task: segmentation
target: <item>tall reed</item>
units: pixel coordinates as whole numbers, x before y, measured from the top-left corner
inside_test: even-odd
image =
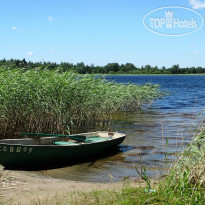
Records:
[[[112,114],[120,110],[126,111],[131,110],[135,110],[142,106],[151,102],[161,97],[165,94],[160,91],[158,86],[149,84],[140,86],[131,84],[127,85],[113,83],[101,78],[97,78],[93,76],[80,76],[75,73],[44,70],[34,70],[25,72],[18,70],[10,70],[0,69],[0,137],[12,137],[15,133],[20,131],[31,132],[62,133],[66,133],[74,128],[78,128],[83,125],[110,120]]]

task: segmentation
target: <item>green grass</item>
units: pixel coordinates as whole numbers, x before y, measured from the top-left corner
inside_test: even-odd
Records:
[[[34,70],[25,72],[18,70],[10,70],[0,69],[0,137],[12,137],[15,133],[20,131],[27,132],[65,133],[72,132],[73,129],[88,125],[94,124],[94,127],[98,122],[98,125],[110,121],[113,113],[120,111],[131,111],[137,109],[150,103],[154,100],[161,97],[165,94],[159,90],[159,86],[149,84],[140,86],[131,84],[126,85],[109,82],[104,79],[98,79],[93,76],[80,76],[75,73],[44,70]]]
[[[194,196],[192,196],[190,191],[185,195],[181,195],[174,193],[170,192],[166,193],[162,190],[158,190],[157,192],[153,193],[146,193],[144,188],[127,188],[120,191],[109,191],[93,192],[89,194],[80,194],[75,196],[75,198],[69,201],[69,204],[78,205],[76,204],[94,205],[92,204],[99,205],[111,205],[109,204],[118,205],[135,205],[140,204],[138,205],[147,204],[171,204],[169,205],[177,204],[181,204],[185,205],[192,204],[199,204],[203,205],[205,201],[204,198],[204,194],[201,190],[195,192]]]

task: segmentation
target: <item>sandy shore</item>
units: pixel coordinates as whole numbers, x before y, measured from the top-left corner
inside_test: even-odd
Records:
[[[84,182],[65,180],[61,179],[57,179],[47,176],[37,174],[32,172],[24,171],[14,171],[4,170],[3,167],[0,167],[0,197],[1,201],[6,202],[7,200],[7,204],[29,204],[33,200],[50,198],[56,196],[63,196],[69,193],[78,191],[89,192],[95,190],[113,190],[111,189],[117,190],[122,188],[124,182],[106,183],[98,183]],[[131,186],[134,187],[145,186],[145,183],[141,180],[136,180],[131,182]]]

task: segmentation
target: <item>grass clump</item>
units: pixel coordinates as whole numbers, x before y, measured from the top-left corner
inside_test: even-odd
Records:
[[[0,72],[0,137],[12,137],[15,133],[20,131],[33,132],[60,133],[69,133],[72,129],[81,127],[89,124],[109,121],[113,113],[121,110],[125,111],[137,109],[142,106],[150,103],[154,100],[163,96],[165,94],[159,90],[158,86],[148,84],[141,86],[131,84],[127,85],[113,83],[93,76],[80,76],[75,73],[44,70],[33,70],[24,72],[19,70],[8,70],[2,69]]]
[[[163,192],[164,196],[167,200],[172,202],[175,204],[205,204],[205,129],[203,128],[199,134],[194,138],[186,150],[181,154],[179,159],[175,166],[171,169],[168,177],[166,178],[165,183],[159,186],[159,191]]]
[[[189,181],[189,183],[193,184],[196,186],[200,186],[205,188],[205,130],[203,127],[202,129],[198,135],[194,138],[188,147],[182,154],[177,164],[177,168],[178,172],[184,173],[182,172],[187,172],[187,177]],[[184,170],[189,170],[189,172],[187,171]]]

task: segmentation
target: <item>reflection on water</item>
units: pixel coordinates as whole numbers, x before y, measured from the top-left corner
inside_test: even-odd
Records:
[[[72,166],[59,169],[48,170],[44,173],[54,177],[74,180],[87,181],[102,182],[117,181],[127,177],[134,178],[139,177],[134,167],[135,164],[139,168],[142,164],[146,167],[148,176],[155,177],[161,176],[166,173],[167,170],[170,165],[176,158],[176,154],[182,151],[190,141],[195,132],[193,125],[197,124],[202,120],[203,116],[195,120],[197,114],[204,108],[205,90],[205,76],[107,76],[108,80],[114,80],[121,83],[128,82],[143,84],[149,82],[161,85],[162,89],[167,89],[174,93],[164,99],[158,100],[147,110],[139,110],[135,112],[119,113],[113,116],[113,122],[111,126],[113,131],[123,132],[127,134],[127,137],[121,146],[119,146],[120,152],[118,154],[105,157],[92,162]],[[91,128],[88,132],[93,130]]]

